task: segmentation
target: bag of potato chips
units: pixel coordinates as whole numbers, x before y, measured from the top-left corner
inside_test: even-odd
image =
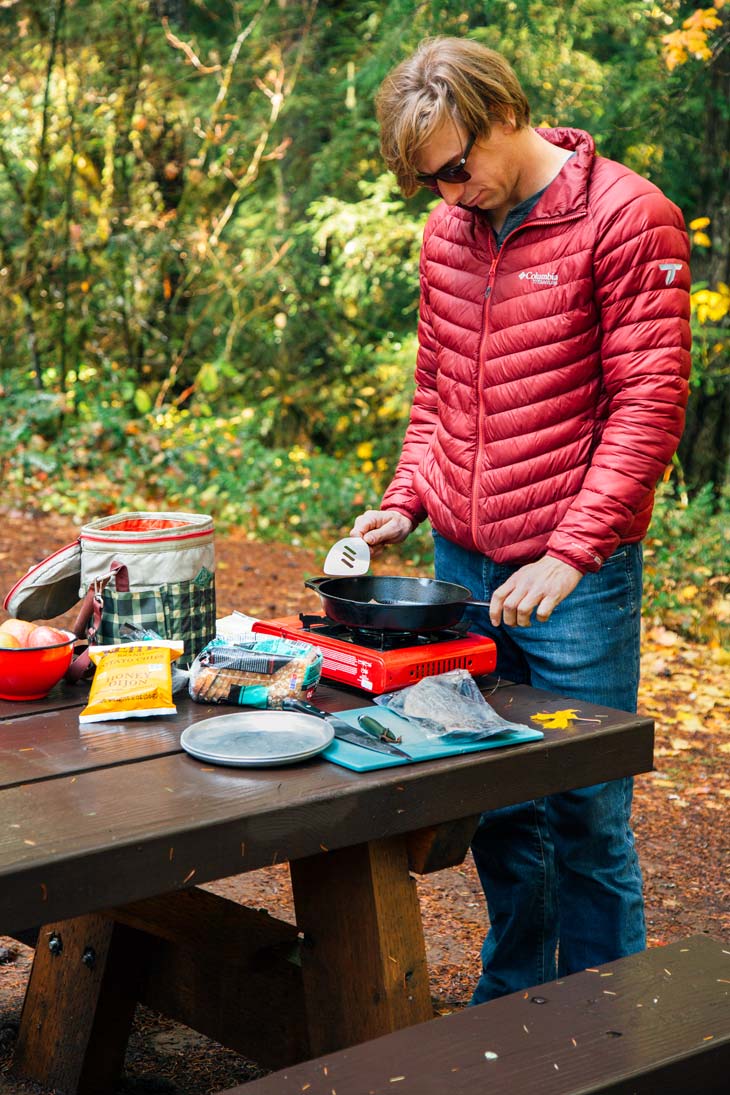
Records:
[[[90,647],[89,652],[90,661],[96,666],[87,705],[78,716],[80,724],[117,719],[177,714],[172,697],[171,663],[183,653],[184,645],[182,641],[160,640],[109,646]]]

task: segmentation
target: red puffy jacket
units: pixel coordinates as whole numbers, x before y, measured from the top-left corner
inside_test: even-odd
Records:
[[[421,304],[415,398],[399,464],[381,505],[420,521],[427,515],[435,529],[450,540],[502,562],[524,564],[549,553],[582,571],[595,571],[620,543],[641,540],[650,521],[655,485],[673,455],[682,432],[690,366],[688,239],[680,211],[652,184],[620,164],[596,156],[592,138],[581,130],[539,130],[541,137],[575,151],[520,227],[509,234],[498,253],[488,221],[476,212],[439,203],[427,221],[421,258]]]

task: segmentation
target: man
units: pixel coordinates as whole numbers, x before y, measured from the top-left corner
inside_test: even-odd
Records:
[[[401,541],[427,516],[434,530],[436,577],[463,584],[491,607],[468,609],[472,629],[496,638],[500,675],[576,699],[635,711],[640,664],[641,542],[649,524],[655,487],[676,447],[682,431],[690,365],[688,241],[681,213],[655,186],[621,165],[596,156],[592,138],[582,130],[529,128],[529,105],[512,70],[500,55],[468,39],[438,38],[427,41],[384,80],[377,101],[383,155],[407,197],[424,185],[441,196],[426,225],[420,265],[421,301],[415,398],[399,464],[379,510],[359,515],[352,529],[374,548]],[[641,876],[630,826],[632,783],[628,778],[484,814],[471,847],[489,908],[490,930],[482,950],[483,972],[471,1002],[477,1003],[645,948]]]

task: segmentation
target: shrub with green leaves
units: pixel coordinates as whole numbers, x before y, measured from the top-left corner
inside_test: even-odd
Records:
[[[659,620],[687,635],[716,642],[730,642],[730,499],[730,493],[722,494],[719,509],[711,483],[704,486],[692,499],[672,483],[660,486],[651,526],[644,548],[644,610],[648,619]]]

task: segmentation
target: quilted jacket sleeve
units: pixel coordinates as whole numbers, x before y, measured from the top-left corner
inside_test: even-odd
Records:
[[[595,294],[601,316],[603,389],[595,447],[582,487],[549,541],[546,551],[585,572],[597,570],[622,540],[631,539],[631,529],[637,515],[651,509],[654,488],[675,451],[683,430],[690,364],[688,237],[679,210],[654,187],[642,180],[642,187],[627,177],[614,182],[611,206],[613,217],[596,217],[594,261]]]
[[[426,513],[413,487],[413,475],[430,442],[438,421],[436,384],[437,364],[437,344],[432,325],[427,283],[424,274],[426,248],[424,244],[420,261],[420,280],[421,292],[418,331],[418,349],[415,375],[416,389],[400,458],[393,478],[383,497],[382,508],[401,511],[416,524],[425,519]]]

